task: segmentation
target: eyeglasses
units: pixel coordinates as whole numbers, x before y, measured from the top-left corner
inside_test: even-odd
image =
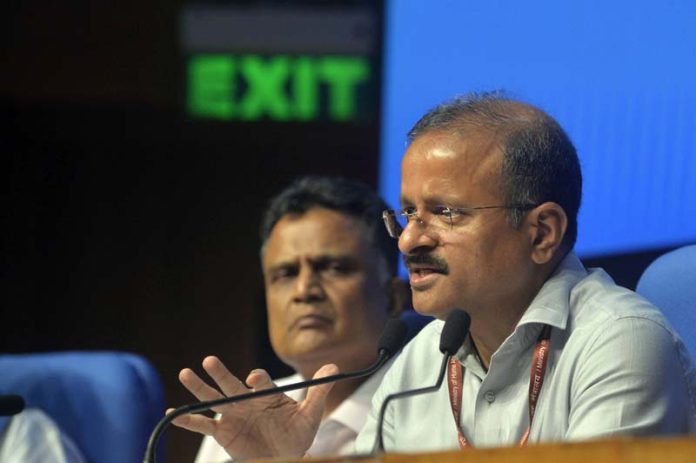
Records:
[[[422,225],[426,229],[429,227],[447,230],[451,230],[457,220],[465,215],[469,215],[474,211],[488,209],[507,209],[530,210],[536,207],[536,205],[528,204],[512,204],[510,205],[498,205],[456,208],[447,206],[433,206],[428,208],[427,211],[419,213],[415,207],[408,207],[397,211],[390,209],[383,211],[382,216],[385,226],[390,236],[397,240],[410,221],[416,221]]]

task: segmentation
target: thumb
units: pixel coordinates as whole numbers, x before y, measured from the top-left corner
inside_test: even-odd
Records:
[[[326,398],[329,393],[335,384],[334,382],[324,384],[315,386],[309,388],[305,399],[302,403],[302,406],[308,414],[320,417],[323,413]],[[317,379],[334,375],[339,373],[338,367],[334,364],[328,364],[321,367],[314,375],[313,379]]]

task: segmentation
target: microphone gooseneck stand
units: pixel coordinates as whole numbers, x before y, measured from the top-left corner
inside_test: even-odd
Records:
[[[445,376],[446,369],[449,358],[456,353],[463,343],[469,331],[470,321],[470,316],[465,312],[461,310],[454,310],[449,315],[442,330],[439,349],[444,354],[436,382],[433,386],[426,387],[394,393],[387,396],[381,406],[377,422],[377,429],[372,454],[384,453],[383,434],[383,424],[387,406],[392,400],[423,394],[434,392],[440,389]]]

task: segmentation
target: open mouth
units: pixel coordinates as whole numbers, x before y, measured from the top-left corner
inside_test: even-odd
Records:
[[[433,285],[440,275],[446,275],[445,272],[438,268],[419,266],[409,266],[409,282],[413,290],[424,290]]]
[[[413,269],[409,269],[409,273],[421,277],[431,274],[436,273],[440,274],[444,274],[443,270],[432,268],[411,268]]]
[[[444,259],[434,255],[425,253],[424,254],[408,255],[404,255],[404,262],[409,271],[409,274],[424,276],[432,273],[447,275],[449,271],[447,263]]]

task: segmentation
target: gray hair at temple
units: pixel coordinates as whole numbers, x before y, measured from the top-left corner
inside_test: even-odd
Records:
[[[316,176],[306,176],[295,181],[272,199],[262,219],[260,235],[262,246],[261,251],[263,255],[266,243],[276,223],[289,213],[301,215],[313,208],[319,207],[339,212],[356,219],[364,225],[372,245],[383,258],[390,277],[396,276],[399,253],[396,241],[390,238],[382,220],[382,211],[389,208],[385,201],[370,187],[362,182],[340,177]]]
[[[538,108],[508,97],[502,92],[464,95],[437,106],[422,117],[408,133],[409,143],[426,133],[435,132],[450,132],[458,134],[479,130],[491,133],[499,144],[503,153],[501,176],[501,190],[507,204],[540,204],[547,201],[559,204],[564,210],[568,218],[568,226],[564,240],[570,250],[574,246],[577,236],[577,219],[582,193],[582,179],[581,170],[575,147],[561,126],[547,114]],[[527,211],[510,208],[507,212],[509,224],[516,228],[520,226]]]

